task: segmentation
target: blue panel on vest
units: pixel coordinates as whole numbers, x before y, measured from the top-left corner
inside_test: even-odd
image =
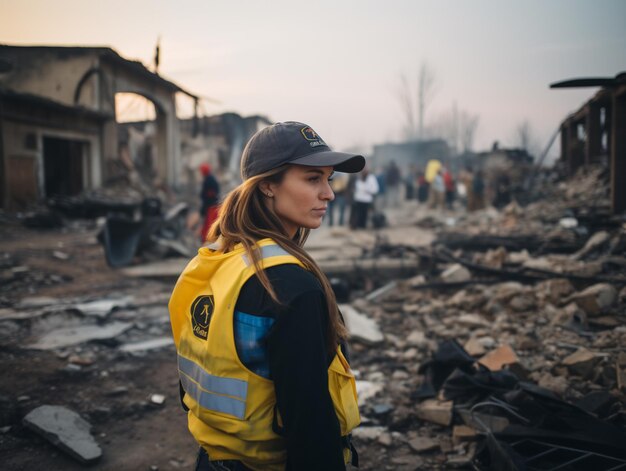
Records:
[[[235,310],[234,317],[234,334],[237,353],[241,361],[248,369],[265,378],[269,378],[270,374],[269,369],[269,361],[265,344],[265,339],[269,331],[275,322],[273,318],[252,315]]]

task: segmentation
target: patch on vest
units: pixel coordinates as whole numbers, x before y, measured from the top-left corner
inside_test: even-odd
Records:
[[[191,315],[192,329],[195,336],[201,339],[206,340],[208,336],[208,331],[210,320],[214,310],[214,300],[212,295],[203,295],[196,298],[191,307]]]

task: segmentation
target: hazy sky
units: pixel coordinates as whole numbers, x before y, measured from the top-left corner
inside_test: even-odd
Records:
[[[101,2],[78,0],[0,0],[0,44],[99,45],[112,47],[125,57],[151,64],[157,37],[161,36],[161,74],[191,91],[218,100],[220,104],[204,103],[206,114],[233,111],[246,115],[263,114],[275,121],[300,119],[315,128],[327,142],[338,149],[399,140],[404,121],[396,94],[400,73],[415,77],[420,63],[426,60],[436,75],[437,91],[426,114],[426,126],[456,106],[480,117],[474,148],[481,150],[497,139],[504,145],[515,145],[515,127],[527,118],[541,148],[563,118],[594,94],[596,89],[549,90],[550,82],[585,76],[613,76],[626,69],[626,0],[582,1],[578,0],[370,1],[343,0],[307,2],[282,1],[198,0],[110,0]]]

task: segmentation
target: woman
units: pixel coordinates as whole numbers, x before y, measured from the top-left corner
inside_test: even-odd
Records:
[[[243,183],[227,196],[220,209],[220,216],[209,232],[210,246],[201,248],[179,278],[169,304],[174,339],[176,344],[183,402],[188,411],[189,430],[201,447],[196,470],[344,470],[349,460],[356,464],[356,456],[349,440],[350,431],[360,422],[356,400],[355,381],[345,357],[344,342],[347,335],[329,281],[302,247],[310,230],[320,226],[328,204],[334,198],[329,182],[334,170],[350,173],[359,172],[366,165],[363,156],[333,152],[309,126],[294,121],[269,126],[254,135],[244,149],[241,167]]]

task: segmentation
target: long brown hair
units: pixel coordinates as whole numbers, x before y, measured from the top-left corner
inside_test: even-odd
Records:
[[[207,242],[220,242],[220,251],[231,252],[236,244],[242,244],[254,264],[256,276],[275,302],[280,303],[275,291],[260,264],[260,253],[255,246],[258,241],[265,238],[271,238],[281,247],[295,257],[319,280],[325,296],[329,318],[327,333],[327,342],[328,354],[332,357],[339,341],[347,338],[348,333],[339,313],[334,293],[327,278],[303,247],[309,235],[310,229],[299,228],[294,237],[290,238],[277,214],[263,202],[264,197],[259,186],[262,181],[280,184],[289,166],[282,166],[247,179],[228,194],[221,206],[217,220],[212,226],[207,237]]]

